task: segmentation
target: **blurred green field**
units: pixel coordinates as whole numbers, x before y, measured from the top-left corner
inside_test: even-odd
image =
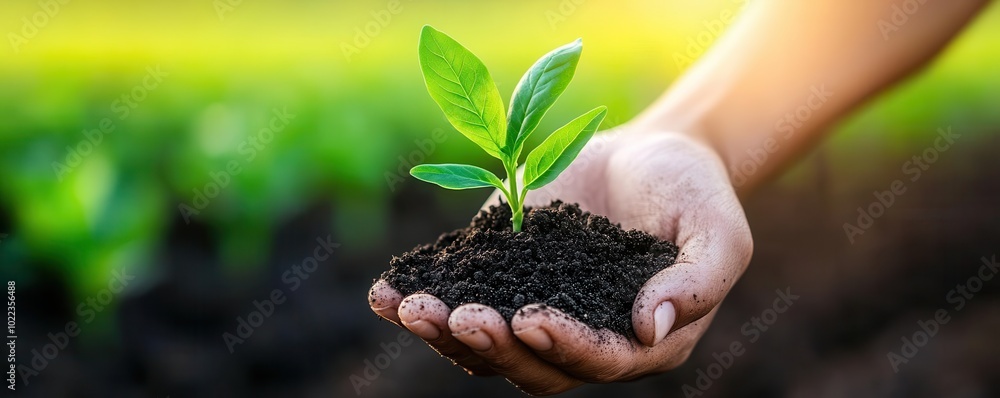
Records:
[[[1,46],[0,79],[0,214],[7,214],[10,228],[0,247],[2,271],[29,283],[41,266],[65,275],[79,296],[105,284],[110,270],[127,266],[152,269],[170,223],[185,222],[178,206],[191,203],[232,161],[242,168],[192,220],[213,230],[223,262],[238,272],[256,267],[268,252],[275,225],[318,201],[330,202],[339,213],[336,222],[347,247],[361,250],[379,240],[390,227],[387,211],[395,186],[386,180],[435,128],[444,128],[448,137],[428,156],[429,161],[478,162],[487,158],[451,129],[425,91],[417,64],[416,43],[420,25],[431,24],[456,38],[485,60],[506,100],[523,71],[543,52],[582,36],[585,52],[574,82],[540,127],[550,130],[584,110],[603,103],[610,109],[605,128],[624,122],[644,108],[681,73],[675,60],[700,34],[715,37],[711,27],[724,11],[738,12],[741,2],[717,0],[693,4],[677,1],[592,2],[579,0],[516,2],[402,1],[389,12],[391,2],[245,1],[220,14],[212,0],[160,3],[112,2],[68,2],[26,44]],[[1000,123],[1000,8],[993,6],[924,74],[877,100],[841,126],[831,144],[832,157],[891,151],[905,141],[934,136],[936,128],[950,125],[972,134],[995,134]],[[52,162],[67,163],[67,146],[79,148],[86,131],[98,129],[106,117],[116,128],[64,175]],[[21,32],[25,21],[41,10],[36,2],[5,2],[0,8],[2,32]],[[131,92],[158,66],[167,76],[139,102],[126,116],[114,102]],[[251,152],[240,148],[270,123],[275,109],[294,115],[272,141]]]

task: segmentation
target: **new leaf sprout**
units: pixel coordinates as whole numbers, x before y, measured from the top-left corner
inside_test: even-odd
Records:
[[[529,68],[515,88],[505,117],[504,105],[497,88],[485,65],[471,52],[449,36],[429,26],[423,26],[419,41],[419,61],[427,89],[454,128],[490,155],[500,160],[506,173],[506,183],[490,171],[473,165],[457,164],[424,164],[413,167],[410,172],[415,178],[454,190],[488,187],[494,187],[501,191],[512,211],[512,230],[519,233],[523,220],[523,204],[526,193],[552,182],[571,163],[594,134],[606,115],[607,107],[600,106],[576,118],[556,130],[526,156],[521,180],[524,185],[519,188],[516,174],[525,140],[536,128],[542,118],[566,88],[574,75],[582,50],[582,40],[578,39],[544,55]]]

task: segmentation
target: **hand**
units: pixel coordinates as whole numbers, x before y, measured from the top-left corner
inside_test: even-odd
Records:
[[[673,369],[684,362],[711,321],[720,303],[747,266],[752,252],[752,240],[745,216],[720,158],[709,146],[690,135],[650,131],[627,126],[595,136],[576,160],[556,181],[527,195],[526,206],[546,205],[553,199],[579,203],[583,210],[603,215],[627,229],[636,228],[677,243],[680,249],[676,263],[654,275],[641,289],[633,306],[632,320],[638,342],[604,329],[596,331],[566,316],[550,316],[559,310],[551,308],[518,312],[509,325],[496,310],[479,304],[465,304],[451,311],[441,300],[423,293],[405,297],[382,281],[377,281],[370,291],[370,305],[377,314],[414,332],[436,350],[475,375],[500,374],[529,394],[544,395],[562,392],[585,383],[603,383],[628,380]],[[486,204],[497,203],[498,192]]]

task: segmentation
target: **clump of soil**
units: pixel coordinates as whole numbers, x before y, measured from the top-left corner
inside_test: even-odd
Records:
[[[469,227],[441,235],[435,244],[424,245],[391,260],[391,267],[381,277],[404,295],[421,292],[436,296],[453,309],[467,303],[480,303],[494,308],[509,321],[518,309],[527,304],[542,303],[556,308],[596,329],[606,328],[632,338],[631,306],[641,287],[652,275],[674,263],[677,253],[675,245],[638,230],[624,230],[604,217],[581,211],[577,205],[556,201],[548,206],[526,210],[522,232],[512,233],[509,205],[503,204],[479,212]]]

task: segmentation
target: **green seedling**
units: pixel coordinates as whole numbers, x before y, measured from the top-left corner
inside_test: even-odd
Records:
[[[512,210],[512,227],[514,232],[520,232],[523,219],[523,203],[527,191],[537,189],[554,180],[571,163],[594,134],[606,115],[607,107],[599,106],[556,130],[526,156],[522,178],[523,186],[519,191],[516,174],[525,140],[537,127],[541,119],[566,88],[574,75],[582,49],[582,43],[580,39],[551,51],[533,64],[515,87],[506,117],[499,92],[485,65],[471,52],[449,36],[429,26],[423,26],[419,41],[419,60],[428,92],[454,127],[490,155],[502,161],[506,173],[507,185],[491,172],[476,166],[460,164],[424,164],[413,167],[409,172],[418,179],[454,190],[488,187],[495,187],[502,192]]]

